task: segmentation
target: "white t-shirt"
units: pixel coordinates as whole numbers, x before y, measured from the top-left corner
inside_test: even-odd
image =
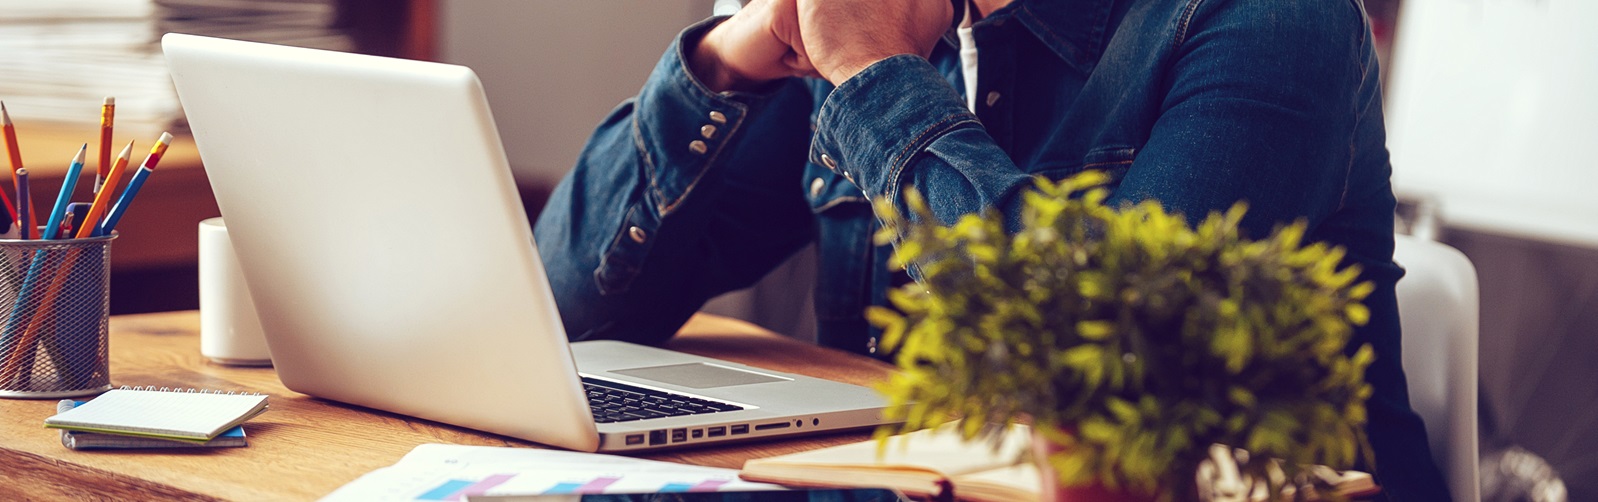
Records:
[[[964,18],[956,30],[960,43],[959,56],[961,60],[965,94],[969,110],[976,112],[978,61],[977,51],[972,28],[972,12],[975,7],[968,0],[964,13]]]

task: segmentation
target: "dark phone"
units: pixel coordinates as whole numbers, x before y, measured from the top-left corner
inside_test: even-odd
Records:
[[[467,496],[467,502],[910,502],[907,498],[891,490],[871,488],[839,489],[821,489],[817,488],[776,491],[738,491],[681,493],[620,494],[552,495],[496,496]]]

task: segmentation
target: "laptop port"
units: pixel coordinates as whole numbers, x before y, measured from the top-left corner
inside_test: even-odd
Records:
[[[695,429],[691,431],[691,436],[696,439],[703,437],[704,432],[703,429]]]
[[[775,429],[787,428],[792,425],[788,422],[784,421],[785,422],[769,423],[756,425],[754,428],[757,431]]]
[[[707,430],[708,437],[720,437],[726,435],[726,426],[716,426],[714,427],[709,427]]]
[[[733,435],[747,434],[749,431],[749,425],[745,424],[741,425],[735,425],[730,427],[730,433]]]
[[[684,428],[680,428],[671,430],[671,441],[674,443],[682,442],[686,441],[687,437],[687,430]]]
[[[649,445],[657,445],[666,444],[666,430],[655,430],[649,432]]]
[[[640,445],[644,443],[645,438],[645,434],[631,434],[626,436],[625,441],[626,445]]]

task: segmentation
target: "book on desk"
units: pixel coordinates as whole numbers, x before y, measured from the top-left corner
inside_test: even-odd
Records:
[[[883,445],[869,441],[746,461],[740,476],[746,480],[793,486],[822,487],[881,487],[895,489],[915,498],[988,502],[1032,501],[1043,500],[1041,472],[1029,453],[1033,441],[1030,427],[1013,424],[994,442],[964,440],[952,424],[892,437]],[[1267,501],[1264,483],[1256,484],[1237,472],[1236,465],[1225,460],[1227,447],[1215,444],[1210,460],[1201,465],[1195,481],[1205,483],[1203,492],[1211,495],[1206,500],[1229,501]],[[1341,498],[1369,497],[1379,491],[1368,473],[1323,468],[1314,470],[1323,485],[1331,486]]]

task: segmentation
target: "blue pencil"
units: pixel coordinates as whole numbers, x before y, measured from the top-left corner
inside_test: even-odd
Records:
[[[110,210],[93,236],[105,236],[111,233],[146,180],[154,171],[146,167],[140,167],[130,179],[124,191]]]
[[[104,219],[95,228],[93,236],[101,236],[108,235],[112,232],[145,181],[153,172],[156,166],[166,151],[173,139],[171,134],[163,132],[138,170],[132,175],[125,190],[107,213]],[[87,220],[85,224],[93,224]]]
[[[17,200],[19,221],[22,227],[19,234],[21,239],[25,240],[30,239],[33,234],[38,229],[29,227],[28,223],[33,216],[31,213],[31,199],[29,189],[28,174],[26,168],[14,170],[18,200]]]
[[[32,303],[33,294],[42,266],[44,254],[43,250],[35,250],[31,264],[16,297],[16,302],[11,310],[6,324],[0,334],[0,344],[18,344],[16,351],[5,357],[0,366],[12,368],[11,378],[4,383],[9,386],[26,385],[29,378],[33,362],[32,348],[23,344],[21,338],[28,322],[31,311],[25,307]],[[30,215],[29,210],[31,205],[29,197],[27,169],[23,168],[14,170],[18,198],[19,224],[22,226],[19,239],[28,239],[30,234],[27,227]]]
[[[87,148],[85,143],[72,162],[67,172],[59,194],[55,202],[40,239],[54,239],[60,231],[60,226],[65,215],[67,208],[83,167]]]

